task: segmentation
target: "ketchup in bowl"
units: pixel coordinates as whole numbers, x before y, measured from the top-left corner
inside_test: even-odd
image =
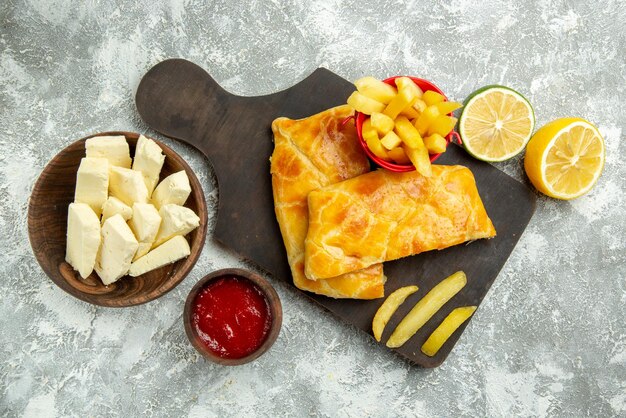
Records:
[[[195,298],[192,317],[193,325],[201,340],[212,352],[220,357],[238,359],[246,356],[257,350],[262,344],[267,336],[271,323],[271,314],[268,301],[258,287],[246,279],[234,276],[226,276],[213,281],[202,288]]]
[[[258,275],[238,269],[226,269],[210,274],[197,283],[189,294],[185,308],[185,329],[190,340],[196,349],[207,358],[218,363],[227,365],[242,364],[257,358],[271,346],[278,334],[282,320],[282,311],[277,294],[268,282]]]

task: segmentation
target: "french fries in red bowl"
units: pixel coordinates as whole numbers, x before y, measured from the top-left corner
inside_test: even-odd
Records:
[[[363,77],[355,82],[357,89],[348,99],[347,103],[357,110],[355,119],[357,132],[361,144],[368,156],[378,165],[391,171],[404,172],[415,170],[426,176],[431,176],[431,162],[446,150],[448,144],[456,134],[453,129],[457,121],[452,115],[453,111],[461,107],[460,103],[448,101],[444,93],[430,81],[415,77],[405,76],[394,76],[381,81],[371,77]]]

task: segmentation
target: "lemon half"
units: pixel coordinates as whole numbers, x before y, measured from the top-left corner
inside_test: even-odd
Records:
[[[525,170],[532,184],[541,192],[551,197],[566,200],[577,198],[588,192],[598,180],[603,170],[605,159],[605,151],[604,140],[596,127],[588,121],[578,118],[561,118],[546,124],[534,134],[528,144],[524,161]]]
[[[526,98],[516,91],[504,86],[493,85],[485,87],[475,92],[467,99],[462,113],[459,120],[459,130],[465,149],[474,157],[483,161],[496,162],[506,160],[516,155],[522,151],[531,137],[535,123],[534,111]]]

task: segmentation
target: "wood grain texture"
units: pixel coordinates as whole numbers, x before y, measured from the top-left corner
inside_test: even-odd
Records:
[[[104,286],[95,271],[84,280],[65,260],[68,205],[73,201],[76,182],[76,175],[80,161],[85,155],[85,140],[93,136],[124,135],[128,141],[132,157],[139,134],[126,132],[104,132],[78,140],[61,151],[46,166],[35,184],[30,199],[28,213],[28,225],[30,242],[34,253],[40,265],[53,282],[70,294],[86,302],[102,306],[121,307],[136,305],[148,302],[157,298],[171,290],[185,278],[197,260],[203,247],[207,228],[207,208],[201,185],[192,170],[181,157],[163,143],[156,141],[167,157],[160,175],[160,180],[173,173],[185,169],[189,178],[192,192],[185,205],[197,213],[200,219],[200,225],[186,237],[190,243],[191,253],[188,257],[170,265],[157,269],[135,278],[127,276],[108,286]]]
[[[212,272],[198,281],[191,290],[186,300],[184,308],[183,318],[186,335],[195,349],[207,359],[218,364],[231,366],[244,364],[253,361],[269,350],[276,340],[280,332],[283,317],[282,306],[278,295],[269,282],[259,275],[253,272],[242,269],[234,268],[229,268]],[[246,279],[250,281],[260,289],[265,296],[270,308],[271,324],[265,340],[257,350],[247,356],[237,359],[233,359],[223,358],[216,355],[204,344],[198,335],[192,322],[193,308],[195,299],[200,290],[211,281],[223,277],[231,277],[233,276]]]
[[[291,276],[273,207],[269,161],[273,146],[270,124],[277,117],[303,118],[343,103],[354,89],[352,84],[327,70],[318,69],[305,79],[287,90],[261,97],[239,97],[226,92],[200,67],[186,60],[174,59],[157,64],[145,75],[138,88],[136,100],[140,115],[149,126],[167,136],[181,140],[197,148],[206,155],[213,167],[218,180],[219,202],[217,225],[214,238],[255,263],[278,279],[291,283]],[[466,271],[468,285],[447,304],[407,343],[394,351],[414,363],[426,367],[435,367],[443,362],[460,336],[467,323],[457,331],[433,358],[420,353],[421,344],[451,310],[458,306],[479,305],[511,253],[534,212],[536,196],[525,186],[489,164],[472,159],[459,146],[451,145],[443,156],[437,160],[437,164],[459,164],[469,167],[474,174],[480,195],[498,233],[496,238],[453,247],[444,250],[424,253],[385,264],[386,295],[399,287],[416,284],[420,290],[409,297],[392,318],[383,335],[382,346],[394,328],[413,305],[441,280],[457,270]],[[302,292],[343,320],[371,334],[371,319],[383,300],[337,300]]]

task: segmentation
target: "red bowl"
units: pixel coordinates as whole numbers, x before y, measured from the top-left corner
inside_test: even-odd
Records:
[[[412,164],[408,165],[395,163],[383,160],[372,153],[362,136],[362,126],[364,122],[369,116],[360,112],[356,112],[355,119],[357,134],[362,147],[370,159],[380,166],[391,171],[400,172],[406,172],[415,170],[415,168]],[[409,78],[423,91],[433,90],[443,96],[447,102],[447,96],[434,84],[427,80],[410,76],[406,76]],[[382,81],[385,83],[395,87],[395,80],[398,78],[404,76],[393,76]],[[453,131],[445,137],[447,146],[451,141],[456,132]],[[435,161],[441,154],[431,154],[430,157],[431,162]],[[448,116],[452,116],[451,112]]]

